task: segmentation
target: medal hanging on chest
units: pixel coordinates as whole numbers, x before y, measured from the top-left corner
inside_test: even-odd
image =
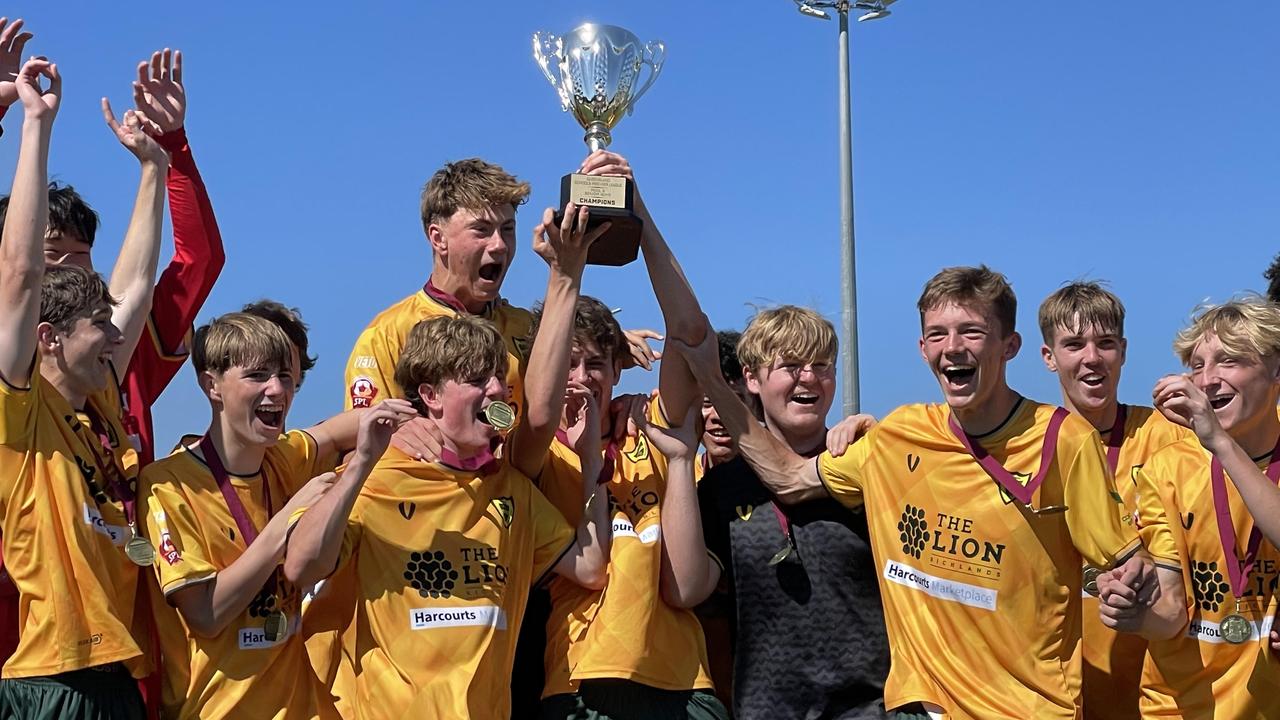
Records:
[[[948,417],[948,426],[967,452],[983,469],[985,473],[1005,490],[1009,496],[1018,500],[1030,513],[1039,516],[1066,512],[1068,508],[1064,505],[1051,505],[1033,509],[1031,502],[1035,492],[1047,476],[1056,452],[1056,443],[1061,425],[1070,413],[1061,407],[1055,409],[1047,425],[1041,451],[1041,461],[1037,472],[1024,486],[973,437],[963,430],[953,415]]]
[[[288,631],[289,617],[283,610],[277,609],[267,615],[264,621],[263,630],[265,638],[271,642],[278,642],[284,639]]]
[[[137,532],[136,509],[136,494],[134,482],[124,477],[116,463],[115,456],[105,424],[93,408],[87,406],[85,414],[88,418],[91,432],[95,437],[86,437],[82,431],[76,433],[88,447],[98,466],[106,476],[108,487],[115,500],[122,503],[130,535],[123,547],[126,557],[137,566],[148,567],[155,564],[156,552],[151,543]],[[99,500],[95,491],[95,504]]]
[[[247,548],[258,538],[258,531],[249,518],[243,504],[231,484],[229,476],[210,438],[206,435],[201,440],[199,446],[205,462],[214,478]],[[266,640],[273,643],[283,640],[289,632],[289,618],[282,608],[283,594],[279,589],[281,585],[279,579],[280,569],[276,566],[265,590],[275,598],[274,609],[268,613],[263,622],[263,633]],[[266,514],[269,522],[274,513],[272,498],[268,478],[264,476],[261,480],[263,486]]]
[[[1257,630],[1253,622],[1242,613],[1242,595],[1245,591],[1249,575],[1256,562],[1261,543],[1261,531],[1255,524],[1249,534],[1244,555],[1240,557],[1237,552],[1236,533],[1231,511],[1224,469],[1215,457],[1211,464],[1211,483],[1216,520],[1232,593],[1235,598],[1234,611],[1219,622],[1219,631],[1222,639],[1231,644],[1238,645],[1254,639]],[[1274,484],[1280,475],[1280,440],[1271,453],[1266,472],[1267,478]]]
[[[776,552],[768,562],[769,567],[777,566],[791,557],[800,558],[792,527],[786,514],[775,503],[771,505],[782,533],[786,541],[786,545]]]

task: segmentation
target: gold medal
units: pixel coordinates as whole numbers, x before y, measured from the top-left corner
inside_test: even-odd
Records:
[[[1219,630],[1222,638],[1228,643],[1238,645],[1247,641],[1253,636],[1253,624],[1243,616],[1236,612],[1224,618],[1219,624]]]
[[[150,542],[138,535],[131,525],[131,537],[126,543],[124,549],[126,556],[136,565],[143,567],[153,566],[155,562],[156,554]]]
[[[271,642],[278,642],[286,636],[288,629],[288,615],[281,610],[275,610],[269,614],[265,619],[263,629],[265,638]]]
[[[1093,596],[1098,596],[1099,592],[1097,582],[1102,571],[1098,568],[1091,566],[1086,566],[1083,571],[1083,590]]]
[[[515,410],[508,404],[501,401],[493,401],[483,409],[483,414],[484,420],[490,425],[498,430],[506,430],[512,427],[515,421]]]
[[[768,565],[772,567],[777,565],[783,562],[790,556],[792,549],[791,545],[789,544],[780,550],[769,560]]]

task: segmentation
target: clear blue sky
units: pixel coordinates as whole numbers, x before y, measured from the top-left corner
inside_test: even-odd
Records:
[[[38,34],[29,49],[59,62],[67,97],[55,129],[51,172],[79,189],[103,216],[94,261],[110,268],[136,191],[137,166],[102,123],[97,98],[107,94],[123,112],[135,63],[163,45],[184,50],[190,107],[187,128],[225,237],[229,261],[202,319],[266,295],[303,309],[320,360],[295,402],[290,424],[306,425],[340,409],[343,365],[356,335],[376,312],[422,285],[431,265],[417,210],[421,184],[446,160],[482,155],[534,183],[533,198],[519,214],[519,252],[504,289],[511,300],[527,307],[543,293],[546,269],[528,245],[537,214],[558,199],[558,180],[586,155],[579,127],[564,113],[530,56],[533,30],[564,31],[587,19],[616,24],[668,44],[668,65],[652,90],[614,132],[614,148],[630,158],[645,196],[717,327],[741,327],[756,306],[797,302],[839,320],[836,24],[802,17],[789,0],[728,3],[639,2],[166,3],[133,8],[97,3],[20,1],[5,7]],[[1022,302],[1018,322],[1027,344],[1011,368],[1014,385],[1030,396],[1057,400],[1057,386],[1039,361],[1035,311],[1040,299],[1067,279],[1105,278],[1128,305],[1130,350],[1121,398],[1142,403],[1158,375],[1178,369],[1169,343],[1196,303],[1263,286],[1260,274],[1280,245],[1280,150],[1275,37],[1280,5],[1236,2],[1216,7],[1139,0],[1089,5],[998,0],[982,3],[901,0],[888,20],[853,26],[855,161],[863,404],[872,413],[939,396],[918,354],[915,300],[924,281],[943,266],[984,262],[1008,274]],[[589,268],[585,289],[622,310],[625,326],[660,326],[660,317],[640,263],[625,268]],[[182,372],[156,409],[160,444],[205,427],[209,414],[190,371]],[[20,114],[11,112],[0,148],[0,168],[12,172]],[[622,387],[645,390],[655,378],[634,372]]]

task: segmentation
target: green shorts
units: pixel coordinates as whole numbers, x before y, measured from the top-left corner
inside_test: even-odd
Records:
[[[0,680],[0,720],[146,720],[144,705],[136,682],[120,663],[73,671],[52,676],[6,679]]]
[[[631,681],[616,679],[600,679],[581,681],[578,693],[556,695],[543,699],[540,720],[728,720],[728,711],[710,690],[671,691],[655,688]]]

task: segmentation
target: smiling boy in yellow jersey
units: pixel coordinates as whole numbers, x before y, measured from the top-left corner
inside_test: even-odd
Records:
[[[410,409],[404,400],[391,400],[369,409],[344,414],[304,431],[283,430],[294,394],[298,352],[279,325],[249,313],[229,313],[195,331],[191,357],[201,389],[209,399],[214,417],[203,437],[189,435],[172,455],[150,465],[142,472],[140,496],[145,504],[148,534],[157,552],[156,572],[162,597],[154,603],[163,656],[163,716],[167,718],[290,718],[337,717],[327,693],[312,673],[298,627],[299,589],[282,580],[278,567],[284,552],[290,511],[311,504],[330,486],[335,456],[356,446],[357,429],[362,443],[345,474],[365,475],[386,445],[399,410],[407,419]],[[276,630],[268,622],[281,622]]]
[[[1007,386],[1005,368],[1021,346],[1014,326],[1016,299],[1004,278],[988,268],[946,268],[927,283],[918,304],[922,324],[921,353],[940,385],[945,403],[899,408],[837,458],[827,452],[814,460],[801,457],[757,425],[719,376],[713,345],[672,346],[685,355],[760,479],[786,504],[828,494],[850,507],[865,506],[880,579],[893,662],[885,688],[885,707],[905,717],[996,718],[1079,718],[1079,665],[1072,662],[1080,637],[1081,561],[1105,567],[1124,561],[1127,582],[1149,592],[1150,565],[1135,553],[1139,540],[1123,526],[1101,446],[1087,421],[1023,398]]]
[[[1119,403],[1118,387],[1127,349],[1124,333],[1125,310],[1118,297],[1095,282],[1072,282],[1047,297],[1039,308],[1039,324],[1044,342],[1040,351],[1047,368],[1059,377],[1065,407],[1085,419],[1098,431],[1117,490],[1124,502],[1123,524],[1132,528],[1137,508],[1135,475],[1156,450],[1189,435],[1185,428],[1167,421],[1152,408]],[[1095,587],[1087,583],[1082,612],[1083,702],[1085,717],[1118,720],[1138,718],[1139,688],[1147,641],[1133,634],[1120,634],[1102,624]],[[1088,568],[1086,575],[1098,572]]]
[[[507,374],[508,402],[519,411],[523,409],[522,379],[528,354],[525,344],[531,322],[529,311],[509,305],[500,295],[501,286],[516,252],[516,209],[527,200],[531,188],[498,166],[477,158],[448,163],[434,174],[421,192],[421,219],[433,256],[431,276],[423,288],[376,315],[357,340],[346,366],[346,408],[367,407],[381,399],[406,397],[393,375],[411,329],[424,318],[468,314],[483,317],[493,322],[503,337],[508,351]]]
[[[19,592],[19,642],[0,679],[0,714],[26,718],[143,718],[139,689],[130,676],[141,677],[145,670],[135,617],[138,569],[123,552],[134,533],[133,479],[138,461],[121,425],[118,387],[111,387],[113,361],[123,367],[134,349],[111,320],[114,301],[100,276],[78,267],[45,268],[43,236],[48,222],[47,160],[51,131],[62,91],[56,66],[35,57],[24,64],[13,80],[25,112],[19,154],[0,250],[0,440],[0,498],[5,566]],[[49,89],[40,91],[40,76],[48,78]]]
[[[531,587],[550,571],[595,588],[603,584],[608,548],[607,504],[590,489],[575,500],[589,509],[574,530],[528,480],[541,469],[565,403],[572,317],[589,244],[608,227],[586,231],[587,214],[570,205],[559,228],[549,208],[535,233],[534,250],[551,265],[544,311],[550,323],[531,348],[524,415],[495,459],[497,402],[505,396],[506,355],[500,334],[489,322],[469,316],[431,318],[414,327],[397,366],[396,380],[409,391],[418,412],[445,442],[439,462],[422,463],[393,448],[364,483],[343,478],[330,494],[303,514],[289,542],[286,574],[303,585],[330,574],[321,599],[354,595],[355,619],[344,636],[338,690],[344,715],[357,718],[402,718],[406,712],[427,717],[506,717],[510,712],[509,690],[515,646]],[[576,445],[599,471],[598,407],[580,387],[568,392]]]
[[[1155,559],[1160,593],[1155,605],[1140,613],[1131,612],[1125,590],[1113,591],[1106,577],[1099,579],[1104,616],[1109,625],[1151,638],[1142,683],[1142,717],[1213,718],[1217,720],[1280,717],[1280,664],[1268,642],[1277,612],[1276,586],[1280,568],[1280,552],[1255,523],[1244,498],[1272,485],[1280,475],[1280,422],[1274,409],[1280,396],[1280,308],[1255,297],[1204,309],[1178,336],[1173,347],[1191,374],[1162,377],[1153,391],[1156,408],[1169,419],[1191,428],[1196,434],[1158,451],[1138,473],[1139,521],[1142,537]]]

